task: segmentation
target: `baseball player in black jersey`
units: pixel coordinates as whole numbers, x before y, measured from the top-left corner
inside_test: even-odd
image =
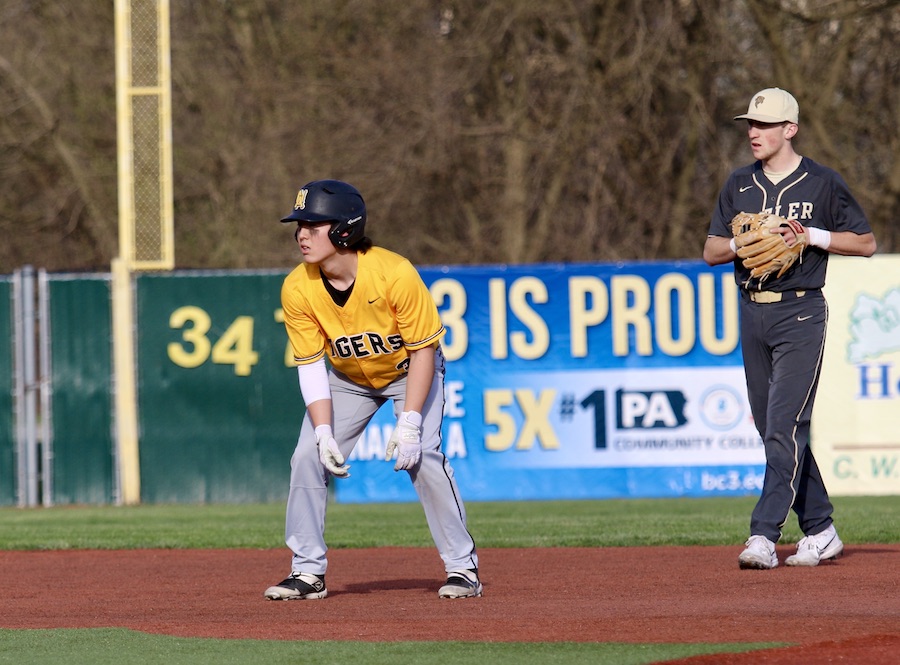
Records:
[[[740,286],[741,342],[749,400],[753,417],[765,447],[766,469],[761,495],[752,513],[749,538],[738,562],[741,568],[770,569],[779,565],[774,547],[793,508],[805,537],[797,544],[797,552],[785,559],[788,566],[811,566],[840,555],[844,547],[832,523],[833,508],[809,444],[810,419],[823,357],[828,310],[822,292],[829,253],[853,256],[872,256],[877,245],[865,214],[838,173],[796,153],[792,142],[799,130],[799,104],[789,92],[771,87],[752,96],[747,112],[733,119],[746,121],[750,147],[756,161],[731,173],[719,195],[702,257],[710,266],[734,261],[736,283]],[[800,223],[799,231],[808,238],[808,246],[800,257],[782,276],[761,281],[753,277],[737,256],[730,221],[740,212],[768,212]],[[770,232],[781,234],[788,245],[796,243],[798,228],[787,224]]]

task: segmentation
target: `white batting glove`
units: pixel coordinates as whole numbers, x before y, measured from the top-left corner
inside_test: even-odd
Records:
[[[394,467],[395,471],[412,469],[420,462],[422,453],[421,432],[422,415],[417,412],[412,411],[401,413],[396,426],[386,448],[385,460],[390,462],[396,450],[397,454],[397,461]]]
[[[315,428],[315,433],[317,441],[320,461],[325,468],[333,475],[341,478],[345,478],[349,477],[349,465],[344,465],[345,460],[339,449],[330,425],[321,425]]]

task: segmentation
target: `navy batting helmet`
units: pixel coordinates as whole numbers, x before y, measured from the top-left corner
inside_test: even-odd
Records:
[[[359,191],[353,186],[339,180],[317,180],[304,185],[298,192],[292,212],[280,222],[315,223],[332,222],[328,237],[336,247],[345,248],[353,245],[364,238],[366,217],[366,210],[363,198]]]

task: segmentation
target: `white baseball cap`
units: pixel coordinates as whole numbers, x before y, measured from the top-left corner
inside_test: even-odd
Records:
[[[756,93],[751,99],[747,113],[735,116],[733,120],[745,119],[768,123],[780,123],[786,121],[797,124],[799,119],[799,105],[795,98],[788,92],[779,88],[767,88]]]

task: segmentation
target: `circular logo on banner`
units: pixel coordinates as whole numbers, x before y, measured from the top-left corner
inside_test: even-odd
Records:
[[[744,412],[743,402],[740,395],[730,386],[720,385],[711,387],[702,395],[700,407],[700,415],[705,424],[714,429],[721,430],[730,430],[740,422]]]

